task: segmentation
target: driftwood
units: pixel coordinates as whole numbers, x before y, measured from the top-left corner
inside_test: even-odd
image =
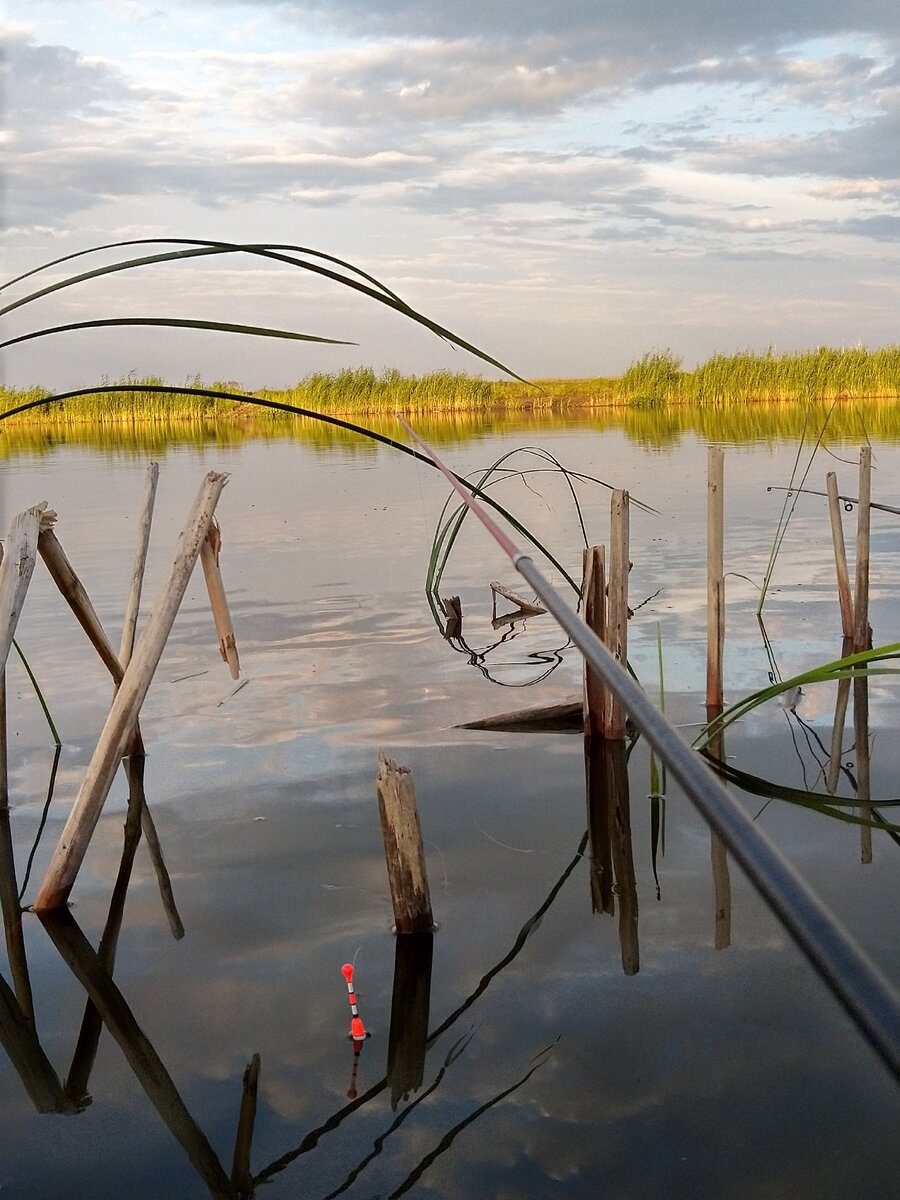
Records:
[[[517,606],[517,615],[540,615],[546,613],[547,609],[538,604],[524,600],[496,581],[491,581],[490,586],[492,593],[492,618],[497,619],[496,603],[498,594]]]
[[[201,487],[178,545],[170,576],[157,596],[152,613],[114,698],[108,717],[78,794],[60,838],[35,902],[36,911],[45,911],[66,903],[153,675],[162,653],[227,476],[210,471]]]
[[[410,770],[385,757],[383,752],[379,752],[379,769],[377,779],[378,799],[387,868],[397,934],[407,934],[431,931],[434,923],[413,779]]]
[[[505,732],[535,732],[539,731],[582,732],[584,705],[581,697],[576,697],[559,703],[520,709],[462,724],[455,728]]]

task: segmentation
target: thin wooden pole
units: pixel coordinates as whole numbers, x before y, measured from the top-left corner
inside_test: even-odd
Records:
[[[606,637],[606,591],[605,546],[599,545],[585,548],[583,555],[583,576],[582,595],[584,620],[599,638],[604,641]],[[585,660],[583,678],[584,703],[584,731],[586,736],[602,734],[607,700],[606,690],[601,679]]]
[[[624,667],[627,662],[628,597],[629,555],[629,492],[622,490],[614,490],[611,500],[610,544],[606,643],[615,660]],[[605,708],[606,713],[604,736],[612,740],[625,739],[626,712],[619,700],[608,691]]]
[[[47,502],[41,502],[14,517],[9,529],[3,561],[0,565],[0,672],[5,669],[20,614],[36,562],[37,546],[40,530],[44,521],[52,518],[47,509]]]
[[[249,1200],[255,1190],[251,1169],[251,1147],[256,1115],[260,1064],[260,1055],[255,1053],[243,1074],[241,1103],[235,1143],[231,1178],[242,1200]]]
[[[240,675],[240,667],[233,626],[229,611],[219,563],[219,558],[222,540],[218,523],[213,519],[200,549],[200,557],[206,583],[215,624],[219,639],[219,647],[222,658],[228,665],[232,679],[238,679]]]
[[[170,576],[157,596],[152,613],[114,698],[108,717],[78,794],[46,873],[34,905],[36,912],[45,911],[65,904],[75,880],[129,738],[175,618],[227,476],[211,471],[203,482],[179,541]]]
[[[396,931],[399,935],[433,930],[434,923],[413,779],[410,769],[386,758],[380,750],[377,786],[381,823]]]
[[[843,638],[852,638],[854,634],[853,604],[851,594],[841,511],[837,480],[835,472],[828,472],[826,476],[826,484],[835,560],[838,591],[842,623]]]
[[[870,632],[868,618],[871,517],[871,447],[867,445],[860,449],[859,460],[859,488],[854,615],[854,651],[859,652],[868,648]]]
[[[725,595],[724,572],[724,453],[721,447],[711,445],[708,449],[707,524],[707,662],[706,707],[721,707],[724,701],[723,686],[724,614]]]
[[[159,465],[155,462],[150,462],[147,469],[143,501],[138,527],[138,538],[121,638],[118,658],[123,670],[128,664],[133,650],[153,514],[153,510],[159,474]]]
[[[38,549],[45,564],[56,585],[112,676],[116,684],[122,680],[123,671],[118,656],[103,628],[92,602],[72,566],[52,528],[42,528],[38,540]]]

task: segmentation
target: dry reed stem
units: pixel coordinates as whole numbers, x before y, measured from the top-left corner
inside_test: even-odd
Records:
[[[113,700],[110,711],[80,789],[46,873],[34,906],[38,912],[61,906],[67,900],[118,767],[186,589],[227,475],[210,471],[201,486],[178,544],[170,575],[157,595],[151,615]]]

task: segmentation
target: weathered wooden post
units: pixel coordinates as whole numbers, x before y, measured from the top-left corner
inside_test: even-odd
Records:
[[[397,935],[432,931],[434,923],[413,779],[410,769],[389,759],[380,750],[377,786],[382,833]]]

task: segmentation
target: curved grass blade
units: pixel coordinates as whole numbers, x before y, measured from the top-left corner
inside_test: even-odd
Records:
[[[84,329],[127,326],[196,329],[337,345],[357,345],[344,339],[337,339],[266,327],[196,319],[156,318],[115,318],[111,319],[97,319],[44,328],[0,342],[0,348],[6,348],[24,342],[59,333]]]
[[[855,678],[869,675],[900,674],[900,668],[869,668],[870,663],[890,660],[900,657],[900,642],[856,653],[812,669],[755,692],[723,710],[721,714],[706,725],[691,745],[702,750],[716,734],[722,731],[741,716],[769,700],[789,691],[793,688],[850,677]]]
[[[722,762],[706,751],[700,751],[715,772],[747,793],[769,799],[779,800],[815,810],[835,819],[849,823],[882,829],[886,832],[900,833],[900,824],[890,822],[881,817],[874,819],[843,811],[845,807],[856,807],[860,804],[858,798],[836,798],[832,796],[779,784],[744,771],[730,764]],[[900,798],[876,801],[879,809],[900,807]]]
[[[13,311],[38,299],[85,281],[144,266],[190,258],[237,253],[246,253],[285,263],[335,281],[389,307],[426,328],[444,340],[463,349],[522,383],[529,382],[500,361],[408,305],[378,281],[343,260],[298,246],[286,246],[273,249],[266,245],[227,243],[173,239],[168,244],[187,244],[190,248],[142,256],[105,265],[50,284],[1,308],[0,315]],[[334,263],[351,272],[351,277],[317,263],[295,256],[299,254],[306,254]],[[111,243],[101,248],[108,249],[134,244],[164,244],[154,239],[128,243]]]

